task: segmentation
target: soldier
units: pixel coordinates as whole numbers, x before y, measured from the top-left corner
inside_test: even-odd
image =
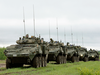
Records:
[[[27,33],[26,36],[27,40],[29,37],[29,35]]]
[[[50,43],[54,43],[53,39],[51,37],[50,39]]]
[[[26,39],[25,38],[25,36],[23,36],[22,40]]]
[[[67,42],[67,47],[69,44],[69,42]]]

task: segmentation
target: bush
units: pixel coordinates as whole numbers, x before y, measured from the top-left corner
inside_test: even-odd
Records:
[[[79,72],[80,70],[80,75],[100,75],[100,69],[97,71],[93,69],[83,68],[78,68]]]
[[[2,47],[4,48],[0,48],[0,60],[5,60],[6,58],[5,54],[4,56],[4,50],[7,48]]]

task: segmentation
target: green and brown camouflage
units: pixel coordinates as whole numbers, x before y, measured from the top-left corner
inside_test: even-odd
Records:
[[[21,66],[24,64],[28,64],[32,65],[32,66],[37,68],[42,66],[43,67],[47,65],[47,60],[49,51],[48,48],[47,44],[44,40],[43,42],[43,39],[37,38],[33,36],[29,37],[28,34],[25,36],[23,36],[22,40],[20,37],[19,40],[16,41],[17,45],[14,45],[8,46],[4,52],[5,56],[7,56],[6,63],[6,68],[8,69],[9,68]]]
[[[88,52],[88,56],[89,60],[92,60],[99,61],[99,53],[95,50],[90,49]]]
[[[53,41],[53,39],[49,39],[51,40],[49,43],[49,51],[48,58],[48,62],[51,61],[56,61],[58,65],[59,64],[66,63],[66,60],[67,54],[65,50],[66,50],[63,43],[61,43],[58,41]]]
[[[77,51],[75,45],[70,45],[68,41],[67,45],[65,45],[65,46],[67,50],[67,60],[70,61],[75,62],[79,62],[78,57]]]
[[[77,51],[78,55],[78,59],[81,61],[86,61],[84,62],[88,61],[88,55],[87,48],[79,46],[76,46]]]

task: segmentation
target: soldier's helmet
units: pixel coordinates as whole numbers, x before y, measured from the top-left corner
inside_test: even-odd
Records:
[[[26,34],[26,38],[29,38],[29,36],[30,35]]]
[[[21,40],[21,37],[19,37],[19,40]]]
[[[69,42],[67,42],[67,47],[69,44]]]
[[[22,40],[26,39],[25,38],[25,36],[23,36]]]
[[[53,43],[54,42],[52,38],[50,38],[50,43]]]

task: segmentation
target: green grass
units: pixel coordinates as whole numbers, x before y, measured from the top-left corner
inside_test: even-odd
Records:
[[[6,56],[4,54],[4,50],[7,48],[0,48],[0,60],[5,60],[6,58]]]
[[[85,67],[86,68],[79,68],[80,72],[80,75],[100,75],[100,69],[97,70],[93,69],[89,69]]]
[[[6,60],[0,60],[0,64],[5,64]]]
[[[12,75],[99,75],[100,67],[100,62],[98,61],[91,61],[87,62],[79,62],[73,63],[59,64],[61,65],[57,64],[53,64],[56,62],[51,62],[47,64],[47,67],[36,68],[30,67],[22,67],[9,69],[3,68],[0,69],[0,74],[4,74],[7,75],[5,74]],[[88,74],[81,74],[83,73],[81,72],[85,72]],[[92,73],[90,74],[87,73]]]

